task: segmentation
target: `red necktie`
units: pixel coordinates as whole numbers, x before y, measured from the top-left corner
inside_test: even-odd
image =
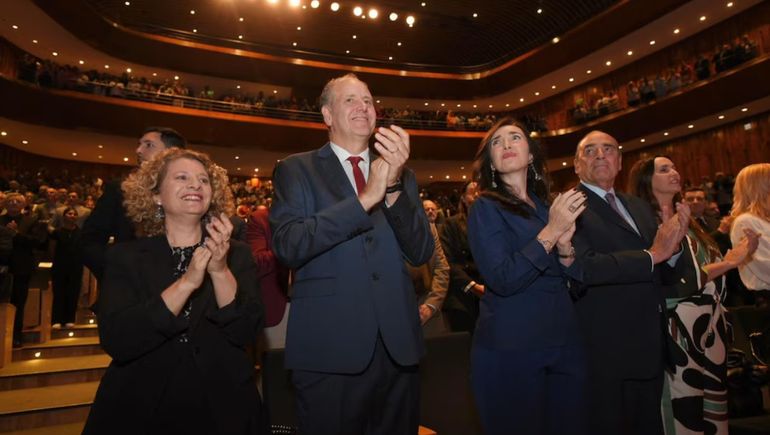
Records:
[[[357,193],[361,193],[364,189],[366,185],[366,181],[364,177],[363,173],[358,164],[364,159],[362,157],[356,156],[350,156],[347,160],[351,163],[356,186]]]

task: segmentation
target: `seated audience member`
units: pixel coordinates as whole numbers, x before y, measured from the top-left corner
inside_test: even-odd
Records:
[[[683,199],[690,206],[691,212],[691,216],[702,228],[707,233],[712,233],[719,227],[720,219],[705,213],[707,204],[706,195],[705,191],[700,187],[692,187],[685,190]]]
[[[731,215],[734,219],[730,234],[733,246],[740,242],[748,228],[761,235],[758,248],[749,261],[741,265],[739,269],[741,279],[749,291],[754,294],[756,304],[761,307],[767,307],[770,303],[770,163],[760,163],[747,166],[740,171],[736,179],[734,190],[734,200]]]
[[[407,264],[418,300],[419,314],[425,336],[436,335],[446,332],[441,310],[449,285],[449,274],[450,268],[440,242],[436,222],[438,215],[438,206],[432,200],[423,200],[423,208],[427,216],[434,239],[435,246],[433,254],[427,263],[418,267]]]
[[[35,250],[41,247],[47,240],[47,232],[45,224],[39,222],[36,215],[22,213],[27,205],[24,195],[17,193],[9,193],[5,201],[5,213],[0,218],[0,226],[4,227],[4,231],[11,239],[12,246],[8,260],[8,272],[12,278],[12,286],[10,302],[16,307],[13,330],[13,347],[22,347],[22,333],[24,322],[24,309],[27,299],[30,280],[37,267],[37,260],[35,256]]]
[[[101,381],[83,433],[87,434],[182,434],[265,434],[253,365],[243,348],[254,341],[263,321],[256,266],[247,245],[231,239],[232,226],[227,216],[234,211],[225,169],[216,165],[204,154],[176,148],[164,151],[132,173],[122,185],[127,213],[133,222],[140,226],[145,237],[116,245],[108,250],[98,310],[100,342],[112,361]]]
[[[727,435],[728,431],[727,411],[727,346],[729,342],[729,327],[722,304],[727,290],[722,277],[726,272],[737,267],[755,251],[758,243],[756,234],[750,232],[723,257],[713,239],[706,233],[692,213],[683,254],[674,268],[675,278],[670,285],[665,286],[668,360],[661,406],[667,435],[691,434],[694,429],[707,428],[706,433]],[[681,178],[672,161],[666,157],[659,156],[637,161],[629,175],[629,193],[646,201],[656,210],[659,225],[673,212],[676,203],[681,200]],[[705,204],[705,195],[699,191],[703,197],[697,204]]]
[[[577,317],[569,289],[568,281],[581,275],[572,245],[576,219],[586,208],[586,194],[574,189],[559,195],[550,203],[544,153],[539,143],[530,138],[524,125],[510,118],[503,118],[489,130],[479,146],[475,166],[481,191],[468,216],[468,240],[476,263],[486,284],[471,353],[473,390],[484,430],[487,435],[585,434],[585,413],[581,406],[585,401],[586,362]]]
[[[53,256],[52,279],[53,294],[52,321],[54,328],[64,326],[69,328],[74,326],[78,301],[82,283],[83,268],[81,239],[81,230],[78,224],[79,217],[77,210],[71,207],[66,207],[63,211],[59,226],[50,234],[50,238],[56,242]]]
[[[450,283],[443,307],[444,315],[451,332],[467,331],[473,333],[479,313],[479,298],[484,294],[484,285],[474,261],[467,239],[467,218],[469,209],[478,196],[479,191],[477,182],[469,182],[464,187],[457,214],[448,218],[443,226],[440,236],[443,249],[450,266]]]

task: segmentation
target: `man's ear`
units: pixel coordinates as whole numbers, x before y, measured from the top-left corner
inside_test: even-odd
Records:
[[[329,127],[333,126],[332,125],[332,115],[331,111],[327,106],[323,106],[321,109],[325,124]]]

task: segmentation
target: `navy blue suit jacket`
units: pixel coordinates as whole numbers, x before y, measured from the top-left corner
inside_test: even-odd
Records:
[[[542,348],[578,343],[580,338],[576,314],[568,287],[574,279],[580,279],[580,268],[576,261],[568,269],[560,264],[555,248],[549,255],[535,237],[547,223],[547,208],[538,199],[536,212],[527,217],[515,214],[503,208],[498,202],[482,196],[473,205],[468,216],[468,238],[473,256],[486,285],[486,291],[481,299],[480,314],[473,343],[493,350]]]
[[[368,214],[363,208],[337,157],[328,144],[318,150],[291,156],[277,164],[273,178],[275,200],[269,216],[273,234],[273,250],[280,261],[295,270],[291,298],[285,359],[287,368],[332,373],[357,373],[363,371],[371,359],[379,332],[390,355],[401,365],[416,365],[425,351],[413,287],[404,260],[415,266],[427,262],[434,251],[434,241],[420,203],[414,174],[406,168],[403,174],[404,191],[389,209],[382,202]]]

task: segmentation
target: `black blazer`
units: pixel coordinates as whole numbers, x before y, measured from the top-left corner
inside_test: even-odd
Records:
[[[236,301],[218,309],[210,279],[206,277],[194,300],[195,307],[189,320],[174,316],[161,299],[160,293],[174,282],[173,273],[176,266],[165,236],[157,236],[120,244],[109,249],[101,290],[98,314],[101,345],[113,360],[102,379],[83,434],[143,434],[152,423],[153,413],[162,399],[175,392],[166,390],[166,380],[184,355],[180,355],[178,339],[181,333],[186,332],[190,340],[189,347],[201,379],[194,380],[202,385],[211,407],[211,414],[220,434],[259,434],[261,404],[256,387],[254,368],[243,347],[253,342],[262,324],[262,312],[256,267],[247,244],[231,240],[228,264],[238,283]]]
[[[123,196],[120,185],[120,179],[105,184],[104,191],[83,226],[82,231],[82,240],[84,263],[99,280],[102,276],[109,238],[114,237],[115,243],[127,241],[135,239],[135,233],[133,225],[127,216],[123,203]]]
[[[607,378],[653,378],[661,373],[663,360],[663,293],[660,283],[660,266],[653,270],[650,255],[643,250],[650,247],[657,230],[655,215],[650,205],[637,198],[619,193],[615,194],[632,216],[641,234],[637,234],[632,227],[601,198],[581,184],[580,189],[588,195],[588,207],[578,219],[573,244],[583,267],[583,285],[580,289],[576,307],[589,358],[589,372]]]
[[[20,214],[13,217],[7,214],[0,217],[0,226],[5,227],[11,222],[16,222],[17,226],[16,232],[12,238],[12,248],[8,262],[10,273],[20,275],[31,275],[37,268],[38,261],[34,251],[41,248],[46,242],[48,237],[46,225],[39,221],[37,216]]]
[[[446,298],[443,305],[443,310],[456,310],[465,311],[475,318],[479,315],[479,299],[470,291],[464,293],[464,289],[472,280],[482,285],[484,283],[478,270],[469,246],[467,231],[467,219],[464,215],[458,214],[447,219],[440,231],[441,242],[450,267],[450,282]]]

